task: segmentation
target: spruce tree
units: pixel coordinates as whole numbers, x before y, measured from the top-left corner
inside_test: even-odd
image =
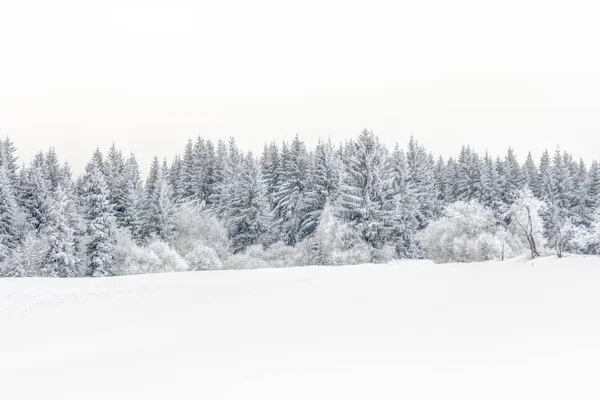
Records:
[[[319,223],[321,215],[325,207],[325,205],[336,200],[339,189],[340,177],[340,163],[335,153],[335,149],[331,141],[325,142],[319,141],[316,147],[311,165],[309,185],[303,203],[303,209],[300,211],[303,217],[298,235],[300,241],[316,232],[315,231]]]
[[[339,214],[343,221],[347,222],[361,237],[364,241],[374,248],[379,249],[383,247],[390,238],[393,221],[394,202],[393,197],[393,176],[386,149],[372,132],[364,129],[354,144],[354,151],[348,161],[348,165],[340,191],[339,206]]]
[[[157,168],[156,175],[152,190],[147,192],[146,203],[144,209],[144,226],[145,236],[149,238],[158,238],[164,241],[169,241],[172,237],[174,229],[174,220],[175,206],[172,199],[172,195],[168,181],[168,177],[165,176],[162,168]]]
[[[177,191],[175,195],[179,202],[186,202],[191,201],[195,198],[194,181],[195,170],[194,169],[194,149],[193,142],[189,139],[184,151],[181,163],[181,170],[178,184],[177,185]]]
[[[123,172],[125,184],[122,200],[122,208],[120,216],[117,221],[118,226],[128,230],[131,236],[138,244],[142,242],[144,238],[143,225],[143,215],[144,193],[138,164],[135,157],[132,153],[125,164],[124,172]]]
[[[537,167],[530,151],[523,166],[522,176],[523,175],[524,184],[528,186],[532,190],[533,194],[539,197],[540,190],[539,185],[539,173]]]
[[[268,216],[268,207],[264,193],[264,184],[261,176],[259,164],[250,152],[244,158],[239,179],[235,184],[235,195],[230,198],[230,202],[227,208],[226,222],[232,242],[234,252],[239,252],[244,250],[249,246],[261,243],[263,235],[266,233],[271,225]]]
[[[307,186],[310,178],[309,173],[310,172],[309,155],[304,142],[296,135],[289,148],[289,151],[282,160],[283,172],[279,187],[276,194],[276,200],[278,209],[276,213],[279,217],[279,223],[283,240],[287,245],[294,246],[299,240],[299,233],[304,216],[304,202],[306,195]]]
[[[87,275],[97,277],[115,275],[113,252],[115,243],[116,223],[114,217],[114,211],[109,199],[110,195],[103,170],[103,164],[98,151],[86,168],[86,173],[83,180],[82,191],[82,201],[88,238],[86,253],[88,258]]]
[[[77,254],[77,248],[75,242],[75,229],[71,224],[78,217],[72,214],[75,209],[70,196],[63,184],[59,184],[55,191],[49,211],[48,219],[48,223],[44,228],[43,232],[48,239],[49,248],[42,261],[41,275],[45,276],[54,277],[74,277],[79,275],[79,260]]]
[[[10,257],[18,242],[18,236],[15,218],[17,211],[17,206],[6,165],[0,166],[0,264]]]
[[[43,163],[40,167],[35,161],[27,170],[27,174],[22,189],[20,202],[25,213],[28,222],[34,230],[38,231],[42,229],[47,222],[51,199],[50,194],[44,174]]]

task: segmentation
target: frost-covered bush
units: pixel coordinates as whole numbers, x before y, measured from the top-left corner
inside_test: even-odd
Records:
[[[177,253],[173,247],[162,241],[157,240],[150,243],[147,247],[147,249],[157,255],[161,261],[161,266],[159,270],[152,272],[180,272],[189,270],[189,267],[186,261]]]
[[[302,264],[301,259],[300,251],[299,247],[286,246],[284,242],[276,242],[265,249],[262,245],[257,245],[251,246],[246,249],[245,254],[253,258],[258,258],[266,262],[270,268],[278,268],[298,266]]]
[[[144,247],[137,245],[125,231],[120,230],[117,236],[117,242],[114,251],[114,257],[116,268],[116,274],[121,275],[154,273],[188,271],[189,267],[186,261],[171,247],[166,243],[159,241],[153,241],[148,246]]]
[[[185,258],[191,270],[216,270],[224,268],[218,255],[214,249],[208,247],[201,244],[197,244],[194,249],[186,254]]]
[[[214,250],[221,259],[227,257],[230,253],[230,243],[226,229],[220,221],[214,216],[208,213],[196,204],[189,203],[181,206],[175,216],[175,233],[172,243],[174,248],[183,256],[187,258],[187,254],[195,251],[199,243]]]
[[[518,250],[514,241],[494,216],[493,211],[474,200],[467,202],[459,201],[449,205],[444,211],[443,216],[430,224],[420,233],[420,241],[429,258],[438,263],[461,262],[473,262],[491,260],[497,260],[513,256]]]
[[[271,268],[270,264],[264,260],[260,258],[251,256],[245,253],[239,253],[232,255],[225,260],[223,264],[224,269],[238,270],[243,269],[248,269]]]
[[[387,248],[377,250],[363,241],[359,232],[355,229],[347,224],[341,224],[335,216],[333,211],[330,206],[326,206],[322,214],[317,228],[313,236],[306,239],[298,245],[302,264],[311,265],[336,265],[359,264],[371,262],[378,260],[385,262],[389,261],[393,256],[395,250]]]

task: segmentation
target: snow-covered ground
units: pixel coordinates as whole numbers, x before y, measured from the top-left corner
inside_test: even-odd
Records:
[[[437,265],[421,262],[404,262],[399,264],[186,273],[95,279],[0,279],[0,399],[281,399],[600,399],[600,257],[458,265]]]

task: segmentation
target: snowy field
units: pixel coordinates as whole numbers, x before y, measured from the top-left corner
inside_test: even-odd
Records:
[[[96,279],[0,279],[0,398],[8,399],[347,399],[600,399],[600,258],[573,258],[462,265],[436,265],[424,262],[407,262],[399,264],[184,273]]]

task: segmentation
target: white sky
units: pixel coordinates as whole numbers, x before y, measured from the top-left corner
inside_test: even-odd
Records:
[[[0,0],[0,134],[12,137],[22,159],[29,161],[36,151],[51,145],[80,172],[96,145],[105,150],[113,140],[125,151],[134,151],[145,168],[154,154],[169,158],[181,151],[187,139],[201,135],[215,139],[235,136],[241,147],[260,152],[264,141],[290,139],[298,132],[311,146],[320,137],[331,136],[336,142],[356,135],[365,127],[374,130],[386,143],[406,143],[411,133],[436,154],[454,155],[463,143],[498,154],[513,144],[522,160],[529,148],[537,157],[543,148],[559,145],[588,160],[600,157],[600,57],[598,49],[600,7],[593,1],[435,1],[431,0],[393,1],[308,0],[293,2],[271,0],[167,1],[106,0],[101,2]]]

